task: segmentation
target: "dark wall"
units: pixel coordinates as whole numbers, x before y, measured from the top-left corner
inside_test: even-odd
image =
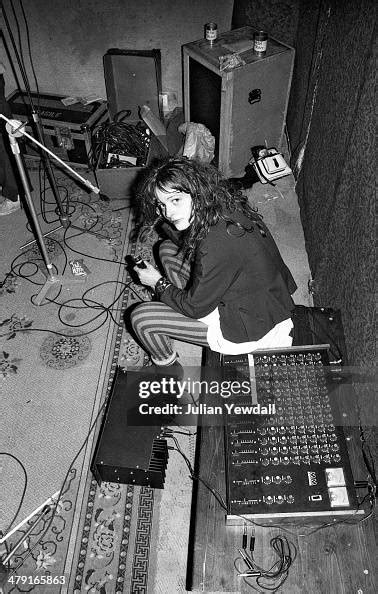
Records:
[[[259,29],[266,30],[271,36],[276,38],[282,42],[293,46],[295,44],[300,0],[235,0],[232,21],[232,28],[238,28],[247,25],[253,26]]]
[[[372,363],[375,359],[375,253],[374,249],[375,237],[375,142],[374,95],[376,50],[375,45],[375,0],[369,0],[248,0],[234,0],[233,23],[238,26],[257,23],[282,40],[290,42],[297,49],[287,119],[287,124],[292,154],[291,164],[297,179],[297,191],[310,265],[316,288],[315,304],[340,308],[342,312],[350,362],[357,364]]]
[[[288,112],[287,124],[293,152],[292,164],[297,176],[297,190],[310,265],[316,288],[315,300],[318,304],[334,306],[342,311],[350,361],[356,364],[374,362],[376,333],[374,320],[375,310],[374,280],[375,260],[374,178],[375,174],[374,129],[374,87],[375,67],[374,50],[375,28],[375,2],[371,0],[329,0],[315,2],[300,12],[296,42],[297,57]]]

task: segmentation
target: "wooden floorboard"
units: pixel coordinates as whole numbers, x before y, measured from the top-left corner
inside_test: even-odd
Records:
[[[279,534],[284,535],[297,548],[297,556],[290,569],[286,581],[279,591],[288,594],[372,594],[376,592],[375,570],[376,548],[373,517],[357,524],[356,518],[319,529],[319,524],[300,526],[296,523],[289,525],[281,523],[274,527],[255,526],[255,547],[254,556],[257,563],[267,569],[278,560],[270,545],[271,538]],[[250,581],[252,588],[244,578],[238,577],[235,565],[244,569],[245,565],[238,552],[242,542],[242,526],[225,526],[225,511],[205,485],[199,481],[194,491],[187,582],[187,590],[207,592],[254,592],[253,587],[262,592],[269,592],[265,588],[257,586],[255,580]],[[224,432],[222,427],[205,426],[198,430],[197,456],[196,467],[200,476],[225,498]],[[354,404],[354,387],[351,382],[346,381],[335,390],[334,396],[338,401],[345,424],[344,428],[354,480],[366,480],[367,472],[362,455],[357,413]],[[366,491],[360,490],[359,495],[365,495]],[[369,504],[363,507],[369,513]]]

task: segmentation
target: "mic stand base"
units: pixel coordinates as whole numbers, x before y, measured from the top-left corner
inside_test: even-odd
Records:
[[[61,275],[54,275],[51,277],[47,277],[45,282],[41,289],[33,301],[34,304],[39,306],[42,305],[45,298],[47,299],[47,295],[50,290],[57,287],[61,286],[62,287],[75,284],[80,284],[86,282],[86,276],[79,276],[75,278],[67,278]]]

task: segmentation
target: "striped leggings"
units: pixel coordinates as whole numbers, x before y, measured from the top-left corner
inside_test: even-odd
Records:
[[[207,325],[202,322],[195,320],[175,311],[166,304],[159,302],[144,302],[137,306],[131,314],[131,321],[134,331],[143,347],[150,355],[153,362],[159,365],[169,365],[177,359],[177,353],[173,351],[171,338],[198,345],[207,346]],[[167,278],[178,288],[186,288],[190,275],[190,266],[187,262],[183,262],[180,254],[177,254],[177,246],[168,239],[160,244],[159,257]]]

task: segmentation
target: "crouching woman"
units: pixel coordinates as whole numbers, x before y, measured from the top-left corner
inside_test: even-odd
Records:
[[[227,354],[249,353],[262,348],[291,346],[292,314],[294,305],[291,295],[296,290],[296,284],[262,218],[248,203],[246,196],[231,190],[219,172],[213,167],[183,158],[175,158],[150,169],[139,191],[140,214],[145,227],[162,226],[168,238],[161,243],[159,254],[164,275],[147,261],[144,268],[135,267],[141,283],[153,289],[157,300],[142,303],[135,308],[131,316],[132,326],[139,340],[157,368],[177,366],[177,354],[173,349],[171,338],[208,347],[217,352]]]

